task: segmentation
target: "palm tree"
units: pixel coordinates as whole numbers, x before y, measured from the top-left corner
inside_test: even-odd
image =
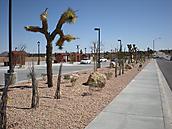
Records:
[[[48,8],[46,8],[44,12],[40,15],[40,18],[42,23],[42,27],[34,26],[27,26],[24,28],[28,31],[34,32],[38,32],[42,33],[45,37],[47,42],[46,50],[46,54],[47,72],[47,79],[48,87],[52,87],[53,86],[52,79],[52,42],[55,38],[57,34],[60,36],[56,43],[57,46],[59,46],[59,49],[63,49],[62,48],[64,41],[70,42],[72,40],[77,39],[71,35],[64,35],[62,28],[63,24],[66,23],[75,23],[77,17],[75,13],[77,11],[74,11],[70,8],[67,9],[61,16],[57,23],[56,27],[53,32],[50,33],[48,30],[48,24],[47,20],[48,12],[47,13]]]

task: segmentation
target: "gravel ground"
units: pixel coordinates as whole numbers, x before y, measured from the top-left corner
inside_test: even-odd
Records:
[[[87,71],[78,73],[80,78],[76,81],[76,85],[72,87],[70,83],[66,81],[62,80],[61,89],[61,99],[58,100],[54,98],[56,87],[56,83],[57,77],[53,78],[54,88],[47,88],[46,81],[39,80],[39,97],[40,95],[39,107],[36,109],[30,109],[31,101],[31,83],[29,82],[21,83],[10,87],[8,94],[9,96],[8,100],[7,115],[7,128],[10,129],[82,129],[92,121],[98,113],[100,113],[105,107],[108,104],[120,93],[122,89],[126,87],[129,82],[135,77],[138,72],[138,66],[136,66],[131,70],[125,71],[125,74],[116,78],[115,79],[114,74],[110,80],[107,80],[106,86],[102,89],[98,91],[93,90],[91,95],[86,93],[90,92],[88,87],[81,84],[86,82],[91,71]],[[109,71],[114,72],[115,69],[103,68],[98,70],[103,73]],[[87,96],[83,96],[84,93]]]

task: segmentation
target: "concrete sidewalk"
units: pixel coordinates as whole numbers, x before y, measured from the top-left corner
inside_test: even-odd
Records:
[[[156,61],[151,61],[129,84],[96,118],[85,128],[88,129],[171,129],[171,109],[172,109],[169,104],[170,103],[172,99],[171,92],[168,88],[168,86],[160,70],[156,63]],[[168,96],[167,94],[168,91]]]

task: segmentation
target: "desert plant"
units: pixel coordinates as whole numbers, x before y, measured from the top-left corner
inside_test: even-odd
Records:
[[[97,56],[98,50],[96,46],[96,42],[93,42],[94,48],[93,46],[94,50],[94,72],[97,71]]]
[[[66,80],[70,80],[70,76],[71,77],[69,74],[65,74],[67,75],[64,75],[64,79]]]
[[[30,74],[32,81],[32,97],[31,108],[37,108],[39,105],[39,100],[38,87],[38,83],[36,79],[34,68],[34,64],[32,61],[32,65],[30,69]]]
[[[129,53],[129,58],[130,56],[129,61],[128,63],[130,63],[128,64],[132,63],[132,45],[131,44],[127,44],[128,49]]]
[[[117,67],[118,64],[116,60],[115,65],[115,77],[117,77],[117,69],[118,65]]]
[[[113,74],[112,72],[109,72],[105,73],[105,75],[108,81],[109,80],[110,80]]]
[[[13,75],[11,73],[9,77],[8,79],[9,79],[5,84],[4,89],[3,87],[3,91],[0,101],[0,129],[6,129],[7,116],[6,115],[7,102],[8,96],[8,89],[10,84],[14,84],[12,83],[13,79]]]
[[[9,85],[5,85],[5,87],[4,87],[0,102],[0,129],[6,129],[6,124],[7,120],[6,113],[7,103],[8,93],[8,89]]]
[[[54,98],[56,99],[60,99],[60,89],[61,79],[62,65],[62,61],[59,68],[59,71],[57,81],[57,87]]]
[[[122,74],[124,74],[124,60],[123,58],[121,63],[122,67]]]
[[[133,48],[134,56],[135,63],[137,63],[137,48],[135,44],[133,44]]]
[[[72,40],[77,39],[71,35],[64,35],[62,28],[63,24],[66,23],[75,23],[77,17],[74,11],[70,8],[65,11],[61,16],[56,26],[56,27],[52,33],[51,34],[48,30],[48,24],[47,20],[48,12],[47,13],[48,8],[46,8],[44,12],[40,15],[40,18],[42,22],[42,27],[34,26],[27,26],[24,28],[28,31],[34,32],[38,32],[42,33],[45,37],[47,42],[46,50],[46,54],[47,72],[47,79],[48,87],[52,87],[53,86],[52,77],[52,42],[55,38],[58,33],[59,37],[59,38],[57,42],[56,43],[57,47],[58,45],[61,50],[64,42],[65,41],[70,42]]]
[[[75,84],[77,80],[77,78],[73,76],[72,76],[70,80],[70,81],[73,87],[74,85],[75,87]]]

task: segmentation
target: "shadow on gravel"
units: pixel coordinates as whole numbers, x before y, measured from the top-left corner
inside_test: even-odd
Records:
[[[55,99],[54,98],[53,96],[40,96],[39,98],[51,99]]]
[[[31,86],[26,85],[24,86],[13,86],[8,88],[12,89],[16,89],[14,88],[23,89],[21,90],[25,89],[29,89],[33,87]]]
[[[0,92],[3,92],[3,89],[5,88],[0,88]],[[11,91],[9,88],[8,91]]]
[[[10,106],[6,106],[9,108],[19,109],[28,110],[33,108],[30,107],[20,107]]]

